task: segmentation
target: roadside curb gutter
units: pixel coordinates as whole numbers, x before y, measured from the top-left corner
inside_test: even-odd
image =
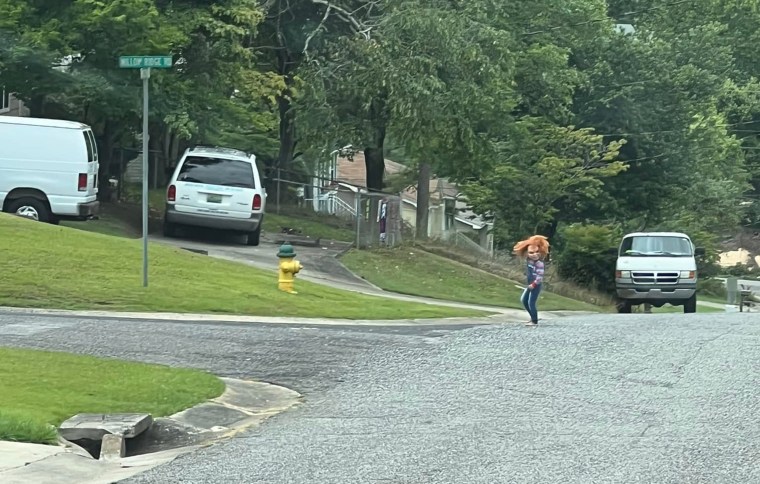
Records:
[[[301,400],[301,395],[293,390],[267,383],[226,378],[220,378],[227,385],[224,393],[218,397],[167,417],[156,418],[153,426],[136,440],[141,440],[127,457],[105,460],[98,460],[76,444],[60,439],[58,446],[0,441],[0,481],[4,484],[57,484],[66,483],[89,484],[109,484],[135,475],[171,461],[180,456],[227,439],[297,405]]]

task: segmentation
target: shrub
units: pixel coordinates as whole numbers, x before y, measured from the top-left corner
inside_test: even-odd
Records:
[[[616,254],[610,250],[618,246],[621,235],[618,229],[605,225],[583,224],[572,224],[559,231],[553,258],[557,266],[558,273],[563,279],[572,281],[580,285],[609,293],[614,293],[614,277]]]

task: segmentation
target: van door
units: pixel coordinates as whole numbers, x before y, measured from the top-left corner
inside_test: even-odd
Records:
[[[95,196],[98,192],[98,174],[99,168],[97,147],[94,136],[91,130],[87,129],[82,131],[87,149],[87,167],[85,172],[87,180],[85,190],[81,190],[81,185],[79,192],[83,193],[87,196]]]
[[[252,164],[246,161],[216,157],[209,157],[192,155],[186,157],[183,162],[174,184],[176,188],[175,209],[180,212],[197,213],[235,218],[251,218],[253,197],[257,189],[254,178]]]

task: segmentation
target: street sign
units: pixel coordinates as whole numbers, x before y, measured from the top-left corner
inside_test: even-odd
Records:
[[[119,68],[171,68],[173,64],[171,56],[120,56],[119,61]]]
[[[140,77],[143,82],[143,94],[142,161],[142,228],[143,250],[143,287],[148,287],[148,179],[149,165],[148,161],[149,126],[148,122],[149,108],[149,83],[151,68],[172,68],[172,56],[119,56],[119,68],[140,68]]]

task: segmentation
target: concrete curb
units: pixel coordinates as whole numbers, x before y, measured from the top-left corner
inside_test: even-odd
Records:
[[[130,477],[171,461],[180,456],[224,440],[298,404],[301,400],[301,394],[280,386],[259,382],[222,378],[226,385],[225,391],[221,396],[165,418],[157,418],[156,422],[179,424],[193,437],[193,444],[174,447],[144,454],[107,461],[95,459],[77,445],[64,441],[57,446],[0,441],[0,481],[4,484],[59,484],[63,482],[75,482],[81,484],[106,484]]]
[[[11,315],[15,314],[60,317],[77,317],[91,319],[115,319],[150,320],[229,324],[257,323],[262,324],[341,326],[401,326],[481,324],[492,324],[523,320],[525,316],[521,310],[502,309],[501,313],[479,318],[466,317],[419,319],[379,320],[357,320],[339,319],[250,316],[182,313],[121,312],[113,311],[81,310],[42,309],[36,308],[20,308],[0,306],[0,314]],[[546,311],[541,313],[549,315],[554,313]]]

